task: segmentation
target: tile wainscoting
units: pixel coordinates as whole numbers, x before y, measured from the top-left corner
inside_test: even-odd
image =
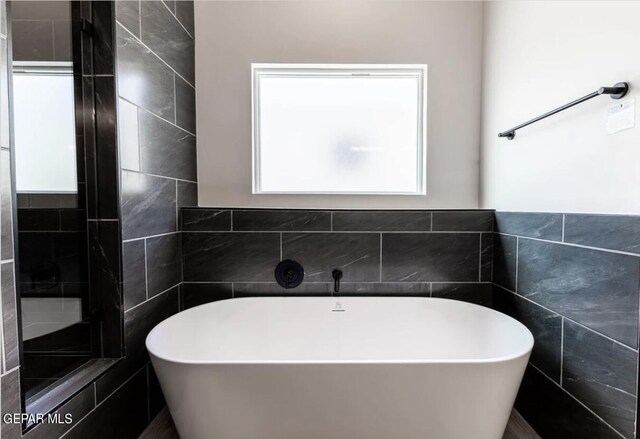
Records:
[[[332,269],[340,269],[344,272],[339,295],[404,295],[460,298],[485,305],[491,305],[491,272],[493,211],[323,211],[301,210],[258,210],[187,208],[182,210],[182,243],[184,280],[181,303],[183,309],[214,300],[235,297],[275,295],[333,295]],[[280,260],[293,259],[301,263],[305,270],[305,281],[295,289],[284,289],[275,282],[274,269]]]
[[[496,212],[494,244],[494,307],[516,318],[528,326],[534,335],[536,343],[516,405],[519,411],[543,438],[634,438],[637,413],[638,367],[638,322],[640,275],[640,216]]]
[[[217,300],[238,297],[273,295],[332,295],[331,270],[341,268],[344,274],[340,295],[401,295],[447,297],[491,306],[522,321],[534,334],[536,344],[515,406],[543,438],[634,438],[636,409],[638,350],[638,297],[640,285],[640,256],[637,252],[640,217],[559,214],[497,213],[486,210],[450,211],[338,211],[189,208],[181,209],[179,229],[154,236],[136,236],[124,240],[126,360],[60,409],[87,416],[64,437],[82,437],[91,433],[96,426],[107,434],[133,437],[165,404],[144,349],[144,337],[155,324],[179,310]],[[307,280],[299,287],[288,291],[275,284],[273,271],[277,263],[284,258],[296,259],[306,268]],[[117,433],[111,429],[113,416],[121,416],[123,407],[127,414]],[[83,399],[99,402],[95,409],[82,403]],[[7,375],[6,390],[13,384]]]
[[[136,438],[164,405],[164,400],[150,363],[144,343],[147,335],[155,325],[178,311],[182,275],[178,215],[181,205],[194,205],[197,201],[195,134],[195,89],[187,71],[194,66],[193,2],[119,1],[110,4],[114,8],[115,18],[113,25],[117,87],[116,105],[117,111],[120,204],[119,209],[122,226],[121,241],[114,244],[120,248],[122,256],[122,310],[124,317],[124,338],[125,356],[113,369],[95,382],[95,399],[98,406],[67,433],[64,438]]]

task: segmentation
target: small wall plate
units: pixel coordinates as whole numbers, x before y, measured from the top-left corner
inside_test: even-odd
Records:
[[[611,99],[620,99],[626,95],[628,93],[629,89],[629,84],[625,82],[619,82],[614,85],[615,88],[619,87],[623,90],[619,93],[610,95]]]

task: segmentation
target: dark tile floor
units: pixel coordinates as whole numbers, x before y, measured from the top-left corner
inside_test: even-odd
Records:
[[[180,439],[167,408],[165,407],[156,417],[138,439]],[[502,439],[541,439],[515,409],[512,413],[510,420],[504,435]]]

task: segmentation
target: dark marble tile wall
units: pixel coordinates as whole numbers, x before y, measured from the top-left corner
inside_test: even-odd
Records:
[[[3,350],[2,403],[3,413],[18,413],[23,410],[20,386],[29,387],[30,382],[54,379],[94,357],[106,356],[117,357],[121,355],[120,287],[115,280],[119,278],[119,251],[114,252],[109,243],[117,243],[119,238],[118,216],[114,210],[117,200],[113,192],[117,186],[113,167],[116,155],[114,109],[109,104],[109,93],[114,94],[114,75],[102,69],[99,76],[95,74],[93,61],[99,62],[100,58],[94,55],[88,35],[82,43],[84,65],[74,62],[77,97],[77,130],[79,195],[72,200],[57,197],[56,204],[51,204],[54,198],[31,195],[17,203],[11,189],[10,146],[7,88],[7,33],[12,28],[6,25],[11,9],[2,1],[0,15],[2,34],[2,67],[0,75],[2,159],[2,268],[3,328],[13,328],[3,333]],[[79,324],[60,332],[60,338],[47,336],[27,341],[22,345],[22,354],[26,361],[20,366],[18,360],[18,311],[14,281],[23,281],[21,291],[26,295],[40,295],[44,292],[31,282],[28,269],[36,260],[25,247],[49,248],[49,259],[55,260],[61,268],[61,295],[84,296],[88,290],[87,281],[91,282],[93,308],[85,311],[102,317],[103,331],[94,338],[87,330],[88,323]],[[21,425],[2,423],[2,438],[37,437],[58,437],[70,429],[68,425],[41,424],[23,434]],[[59,413],[72,413],[77,421],[95,407],[94,388],[91,384],[58,409]],[[97,24],[97,17],[111,19],[109,2],[93,9],[87,2],[73,4],[73,13]],[[16,278],[13,258],[14,244],[13,237],[18,224],[23,227],[16,235],[20,246],[20,277]],[[31,4],[35,11],[48,11],[62,5],[70,13],[69,3],[45,3]],[[110,32],[98,25],[96,29],[96,48],[108,42]],[[18,32],[12,36],[19,39],[21,23],[17,23]],[[15,204],[25,207],[15,214]],[[91,265],[91,277],[87,272],[87,264]],[[87,166],[85,179],[85,161],[94,165]],[[80,204],[81,210],[71,208]],[[98,160],[100,164],[99,170],[95,165]],[[115,232],[107,235],[104,230]],[[75,39],[78,49],[81,43]]]
[[[494,307],[520,320],[533,332],[536,342],[516,406],[533,427],[544,437],[617,437],[634,438],[637,418],[639,305],[640,277],[640,216],[497,212],[493,250]]]
[[[182,309],[212,301],[236,297],[275,295],[309,296],[334,294],[331,273],[336,267],[344,272],[339,295],[397,295],[445,297],[469,301],[487,305],[491,305],[491,284],[493,211],[340,211],[184,208],[181,217],[184,284],[181,299]],[[305,268],[305,281],[295,289],[286,290],[275,283],[274,270],[279,261],[285,259],[295,259]]]
[[[136,438],[165,404],[144,344],[146,336],[155,325],[178,311],[182,279],[182,242],[178,225],[180,206],[197,204],[197,191],[193,33],[186,30],[193,17],[186,14],[179,17],[161,1],[118,1],[110,4],[115,8],[114,38],[116,55],[115,62],[118,95],[116,100],[119,156],[120,200],[118,208],[122,224],[121,251],[123,273],[124,357],[116,366],[97,380],[94,385],[96,406],[83,421],[73,427],[65,437]]]
[[[46,3],[41,1],[15,2],[12,6],[12,33],[15,44],[13,44],[13,59],[20,61],[71,61],[71,18],[70,3],[66,1],[51,1]]]
[[[120,171],[120,203],[116,207],[122,223],[121,254],[123,271],[124,359],[94,383],[94,396],[97,406],[79,423],[74,425],[65,437],[136,438],[165,404],[149,361],[144,342],[147,334],[156,324],[178,311],[182,277],[182,242],[178,228],[180,206],[197,204],[195,133],[195,95],[193,72],[193,33],[186,30],[193,19],[188,13],[178,16],[160,1],[118,1],[111,5],[115,7],[115,62],[118,96],[116,101]]]
[[[57,295],[83,297],[83,318],[92,325],[82,323],[74,326],[74,331],[62,331],[60,341],[48,336],[24,342],[22,352],[24,360],[21,376],[23,387],[28,389],[30,381],[46,378],[41,366],[31,361],[40,358],[43,365],[67,364],[71,358],[118,357],[122,354],[121,338],[120,287],[114,279],[119,278],[120,265],[119,252],[109,245],[119,235],[115,165],[117,150],[115,146],[114,93],[115,88],[113,67],[105,69],[103,46],[110,46],[113,32],[99,22],[103,20],[110,24],[113,19],[108,2],[93,9],[87,2],[36,2],[28,5],[14,2],[12,10],[15,19],[12,38],[15,59],[22,59],[21,51],[36,33],[26,36],[20,30],[24,28],[21,18],[52,19],[59,20],[52,24],[54,31],[53,50],[57,52],[56,59],[61,59],[63,46],[67,52],[64,58],[73,61],[76,92],[76,136],[78,172],[78,195],[73,197],[29,194],[18,199],[18,213],[14,228],[18,228],[20,294],[25,297]],[[53,289],[42,288],[33,269],[44,260],[54,261],[60,271],[60,283]],[[76,32],[71,36],[70,15],[76,19],[82,17],[95,24],[95,39]],[[66,366],[49,374],[55,378],[68,369]],[[62,349],[61,341],[69,342],[68,348]],[[79,336],[78,340],[72,340],[71,335]],[[53,345],[48,350],[45,341]],[[56,356],[61,350],[65,355]],[[73,60],[70,54],[73,45]],[[64,28],[65,38],[61,37]]]
[[[71,398],[58,410],[62,413],[72,413],[75,421],[70,425],[41,424],[26,432],[25,437],[74,437],[135,438],[165,404],[144,346],[146,335],[157,323],[178,311],[182,279],[181,248],[182,243],[178,229],[178,214],[181,206],[197,205],[195,138],[195,94],[193,74],[193,3],[186,1],[169,11],[162,1],[149,1],[140,9],[140,1],[113,2],[81,2],[82,12],[97,27],[93,40],[101,43],[91,49],[93,63],[82,63],[87,106],[96,104],[95,131],[84,133],[87,139],[87,162],[96,161],[101,165],[87,180],[88,215],[90,219],[89,245],[115,267],[122,267],[122,277],[115,271],[90,272],[102,289],[117,292],[118,296],[103,298],[118,306],[116,315],[103,318],[117,318],[121,333],[106,338],[118,341],[113,347],[124,346],[124,357],[82,391]],[[14,368],[2,375],[2,410],[20,411],[20,369]],[[2,425],[2,437],[12,439],[21,437],[20,425]],[[12,251],[12,243],[4,239],[6,230],[12,230],[9,221],[1,221],[3,234],[3,258]],[[83,47],[92,48],[91,39],[83,35]],[[4,315],[3,328],[12,324],[11,316]],[[3,358],[13,355],[14,350],[3,350]],[[3,213],[11,200],[3,198]],[[83,111],[85,117],[93,118],[93,112]],[[116,172],[111,172],[116,163],[121,165]],[[9,337],[3,334],[6,347]],[[5,150],[3,143],[3,167]]]

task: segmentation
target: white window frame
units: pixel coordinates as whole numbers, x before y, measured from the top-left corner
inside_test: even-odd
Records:
[[[252,108],[252,194],[293,194],[350,195],[426,195],[427,165],[426,159],[427,153],[427,64],[300,64],[278,63],[251,63],[251,70],[252,81],[251,86]],[[313,76],[330,77],[341,76],[362,76],[360,75],[377,76],[412,77],[418,79],[418,130],[417,137],[418,141],[417,150],[418,155],[416,172],[417,180],[416,190],[411,192],[351,191],[271,191],[262,190],[260,186],[260,81],[261,77]]]

